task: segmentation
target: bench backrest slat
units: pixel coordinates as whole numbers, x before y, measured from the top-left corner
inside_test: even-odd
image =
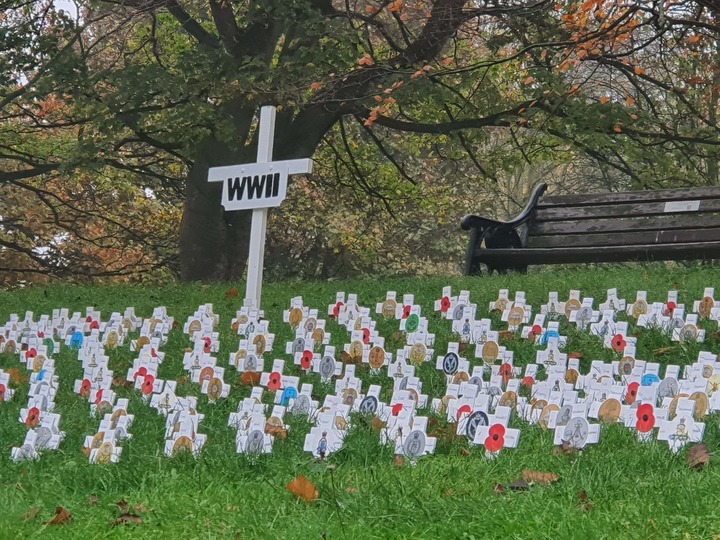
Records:
[[[554,206],[573,206],[626,203],[637,202],[660,202],[690,200],[720,199],[720,187],[698,187],[693,188],[687,188],[664,190],[649,190],[624,192],[547,196],[541,198],[536,208]]]
[[[663,215],[678,215],[702,212],[713,212],[720,211],[720,199],[703,199],[686,203],[685,200],[680,201],[651,202],[640,204],[636,203],[591,205],[560,207],[538,207],[533,217],[536,222],[561,220],[565,221],[603,218]]]
[[[533,236],[528,239],[528,247],[539,248],[550,248],[608,246],[653,245],[659,245],[692,242],[705,242],[720,241],[720,226],[713,228],[676,229],[672,230],[627,232],[614,235],[603,233],[557,235],[549,236]]]
[[[692,228],[710,228],[720,226],[720,213],[696,213],[676,213],[665,215],[629,217],[622,217],[606,219],[601,218],[580,220],[537,221],[530,224],[529,236],[576,234],[585,233],[616,233],[640,231],[665,230]]]

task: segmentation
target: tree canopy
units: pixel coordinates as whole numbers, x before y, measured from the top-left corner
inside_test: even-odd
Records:
[[[317,0],[110,0],[78,1],[81,16],[76,20],[50,2],[3,1],[0,41],[4,76],[0,83],[2,188],[0,246],[13,256],[2,270],[112,276],[165,267],[188,279],[231,279],[243,275],[247,254],[249,215],[222,212],[218,185],[207,183],[207,167],[254,160],[259,106],[278,105],[275,159],[315,156],[318,166],[313,177],[297,182],[271,233],[269,264],[289,254],[308,265],[302,272],[323,275],[346,253],[358,268],[371,268],[404,248],[446,255],[458,246],[433,231],[456,229],[458,214],[487,205],[497,211],[497,196],[520,205],[538,175],[557,177],[560,189],[620,189],[718,183],[718,103],[720,83],[717,1],[663,1],[651,2],[508,0],[345,1]]]

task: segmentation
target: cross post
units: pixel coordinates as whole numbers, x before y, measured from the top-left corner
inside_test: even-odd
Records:
[[[226,211],[252,209],[251,229],[247,270],[245,305],[259,309],[261,301],[262,280],[268,211],[268,207],[279,206],[286,196],[288,176],[294,174],[306,174],[312,172],[312,159],[298,159],[272,162],[276,108],[272,106],[265,106],[261,108],[259,125],[257,159],[255,164],[244,164],[210,168],[208,172],[208,182],[223,182],[222,205]]]

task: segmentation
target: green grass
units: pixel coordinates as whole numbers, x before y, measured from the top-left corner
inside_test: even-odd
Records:
[[[235,453],[235,431],[227,426],[228,415],[250,391],[239,385],[234,368],[227,368],[225,380],[233,384],[229,398],[211,406],[195,384],[179,385],[179,394],[199,395],[199,411],[207,415],[199,430],[208,435],[208,443],[198,459],[185,454],[171,459],[163,456],[164,419],[145,405],[133,389],[117,389],[120,397],[130,397],[130,412],[136,414],[132,440],[125,442],[120,463],[106,466],[91,466],[82,452],[83,437],[97,431],[99,420],[89,416],[89,404],[71,391],[82,370],[75,354],[65,349],[55,357],[61,384],[55,404],[67,436],[58,451],[45,453],[38,462],[12,463],[9,448],[21,444],[27,428],[18,422],[19,409],[26,404],[27,383],[18,387],[14,401],[0,405],[0,537],[255,538],[709,538],[720,531],[720,468],[711,466],[700,472],[687,467],[684,452],[673,456],[665,443],[640,444],[632,432],[620,426],[604,427],[599,444],[571,456],[553,454],[552,434],[513,418],[512,425],[523,428],[519,446],[488,462],[481,447],[463,457],[464,440],[439,439],[436,454],[420,460],[416,466],[395,467],[392,449],[379,446],[379,436],[357,421],[342,450],[320,463],[301,450],[309,423],[289,416],[290,438],[276,441],[272,455],[250,459]],[[306,304],[324,311],[337,290],[358,293],[360,304],[374,308],[388,290],[414,294],[437,337],[436,351],[443,352],[451,338],[450,323],[437,317],[432,308],[445,284],[468,289],[482,316],[500,288],[525,291],[535,313],[553,289],[563,298],[572,287],[603,302],[607,288],[617,286],[620,296],[632,301],[637,290],[648,290],[648,301],[665,300],[668,289],[679,288],[681,303],[699,299],[705,286],[719,285],[715,269],[657,268],[592,268],[487,278],[366,280],[329,283],[278,283],[265,286],[263,306],[276,336],[275,353],[268,358],[285,358],[284,345],[292,333],[281,317],[292,296],[303,295]],[[133,286],[91,287],[57,285],[0,293],[0,322],[13,312],[49,313],[58,306],[81,312],[91,304],[105,316],[133,304],[139,316],[149,316],[153,307],[164,304],[181,325],[200,303],[212,302],[221,317],[221,348],[217,360],[222,366],[238,342],[229,330],[230,320],[242,301],[225,293],[231,286],[244,290],[244,284],[206,285],[172,285],[160,288]],[[524,468],[553,472],[562,478],[557,484],[497,496],[492,486],[517,480]],[[601,346],[599,340],[562,325],[569,338],[568,350],[584,352],[583,369],[595,358],[611,360],[614,354]],[[182,374],[182,353],[190,340],[178,329],[171,333],[160,375],[168,379]],[[322,499],[309,505],[293,496],[284,486],[300,473],[317,485]],[[637,357],[651,361],[655,348],[673,345],[668,337],[656,332],[642,332],[639,339]],[[115,503],[122,500],[140,507],[143,524],[110,527],[119,512]],[[445,382],[430,364],[420,368],[426,394],[442,396]],[[536,347],[521,339],[504,343],[515,351],[516,366],[534,361]],[[693,363],[701,346],[688,347],[657,358],[661,363]],[[135,355],[126,348],[110,352],[110,366],[123,376]],[[708,417],[705,440],[714,451],[720,443],[720,429],[717,414]],[[73,514],[73,523],[62,526],[46,526],[58,504]],[[716,322],[704,321],[709,336],[701,348],[720,352]],[[337,347],[347,340],[347,333],[334,323],[328,323]],[[378,321],[379,332],[387,337],[397,330],[398,321]],[[18,367],[16,356],[0,355],[0,368]],[[581,510],[580,490],[585,490],[593,508]],[[328,392],[314,376],[308,376],[321,398]],[[372,381],[383,384],[385,399],[389,398],[389,379],[384,375]],[[40,507],[39,517],[25,521],[26,510]],[[88,504],[91,494],[99,496],[96,504]],[[297,372],[291,361],[285,371]],[[359,370],[367,384],[370,374]]]

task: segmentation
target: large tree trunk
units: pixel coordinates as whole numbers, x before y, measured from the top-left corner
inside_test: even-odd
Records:
[[[181,279],[185,281],[225,281],[241,279],[245,269],[249,242],[250,219],[251,211],[225,212],[221,205],[221,197],[222,183],[208,182],[207,178],[208,168],[218,166],[254,161],[249,151],[235,151],[213,138],[209,138],[202,142],[188,177],[186,188],[185,206],[180,235],[180,267]]]
[[[225,212],[221,205],[222,183],[207,181],[208,167],[256,162],[256,144],[251,145],[235,150],[210,137],[199,144],[195,162],[190,171],[186,187],[185,206],[180,235],[180,272],[182,281],[233,281],[242,279],[247,263],[251,217],[251,211],[237,211]],[[335,115],[324,110],[311,109],[294,117],[291,113],[278,113],[276,123],[276,136],[273,155],[274,160],[310,157],[334,122]]]

